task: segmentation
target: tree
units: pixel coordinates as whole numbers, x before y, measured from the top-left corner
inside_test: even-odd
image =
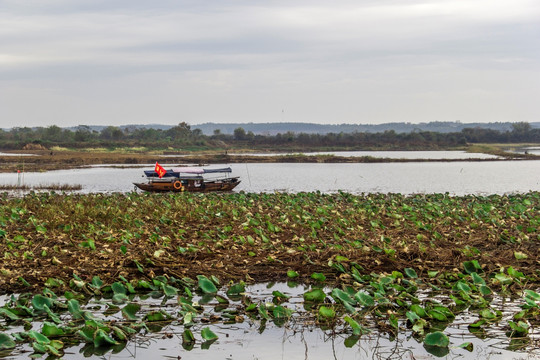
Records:
[[[239,127],[234,130],[234,136],[235,140],[245,140],[246,138],[246,131],[241,127]]]
[[[93,135],[89,126],[85,125],[79,125],[76,130],[75,133],[74,137],[75,141],[80,142],[85,142],[90,141]]]
[[[101,133],[100,137],[107,140],[119,140],[119,139],[123,138],[124,134],[122,130],[120,128],[112,126],[108,126],[101,131]]]

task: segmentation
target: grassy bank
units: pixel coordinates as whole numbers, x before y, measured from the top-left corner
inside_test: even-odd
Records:
[[[16,172],[17,170],[29,172],[36,172],[63,169],[69,169],[94,165],[113,164],[132,166],[147,164],[152,164],[156,162],[171,164],[208,164],[231,163],[274,163],[278,162],[297,163],[364,163],[387,162],[438,161],[464,161],[461,159],[436,160],[424,159],[404,159],[378,158],[369,156],[353,157],[345,157],[337,155],[308,155],[301,152],[276,156],[231,155],[235,150],[206,151],[192,152],[187,150],[181,151],[174,151],[170,149],[158,150],[150,150],[142,148],[133,148],[111,149],[99,148],[76,150],[59,148],[48,151],[25,151],[24,154],[33,156],[0,156],[0,172]],[[480,152],[500,156],[500,160],[536,160],[540,159],[539,155],[512,153],[496,146],[476,145],[467,148],[467,152]],[[468,161],[495,161],[492,159],[472,159]],[[356,149],[333,149],[334,151],[354,150]],[[258,153],[256,150],[249,151],[245,150],[245,153]],[[322,151],[321,149],[310,149],[314,151]],[[333,151],[331,148],[323,151]],[[277,153],[283,149],[276,149]]]

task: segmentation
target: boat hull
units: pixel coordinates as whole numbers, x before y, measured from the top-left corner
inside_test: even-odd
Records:
[[[241,181],[236,177],[231,178],[209,181],[203,181],[199,183],[192,181],[184,182],[181,187],[178,180],[174,181],[152,181],[145,183],[133,183],[136,187],[142,190],[152,192],[217,192],[232,191]]]

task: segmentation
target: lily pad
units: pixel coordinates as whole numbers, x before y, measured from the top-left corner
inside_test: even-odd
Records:
[[[116,341],[103,330],[102,329],[98,329],[94,334],[94,346],[97,347],[105,346],[116,345],[119,343]]]
[[[138,304],[134,303],[130,303],[123,307],[121,311],[123,316],[126,320],[129,320],[134,321],[138,319],[136,315],[136,314],[141,308],[142,307]]]
[[[198,277],[197,275],[199,288],[204,292],[204,293],[209,294],[217,293],[217,289],[214,283],[205,276],[201,275],[199,275]]]
[[[290,278],[295,278],[299,276],[299,275],[296,271],[292,270],[288,270],[290,271],[287,271],[287,276]]]
[[[326,299],[326,295],[323,290],[319,289],[311,289],[313,290],[308,291],[303,294],[304,300],[307,302],[322,302]]]
[[[16,343],[15,342],[9,335],[4,333],[0,333],[0,350],[5,350],[12,349],[16,347]]]
[[[311,277],[313,279],[320,282],[324,282],[326,280],[326,276],[325,275],[321,273],[316,273],[316,272],[312,274]]]
[[[336,315],[335,310],[331,308],[325,306],[321,306],[319,309],[319,317],[323,319],[329,320],[330,319],[334,319]]]
[[[210,331],[212,330],[208,327],[202,329],[201,334],[202,338],[206,340],[206,341],[210,341],[218,339],[218,337],[214,332]]]
[[[430,346],[445,348],[449,347],[449,340],[448,336],[441,332],[437,331],[432,333],[427,334],[424,340],[424,344]]]

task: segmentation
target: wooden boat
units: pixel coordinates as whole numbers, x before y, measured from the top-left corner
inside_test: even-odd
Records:
[[[229,191],[233,189],[241,182],[238,177],[230,177],[227,175],[233,171],[229,168],[210,169],[195,167],[183,167],[170,169],[160,178],[158,174],[154,171],[144,171],[147,178],[147,183],[134,183],[135,187],[145,191],[156,192],[206,192]],[[205,178],[203,174],[222,174],[215,178]]]

